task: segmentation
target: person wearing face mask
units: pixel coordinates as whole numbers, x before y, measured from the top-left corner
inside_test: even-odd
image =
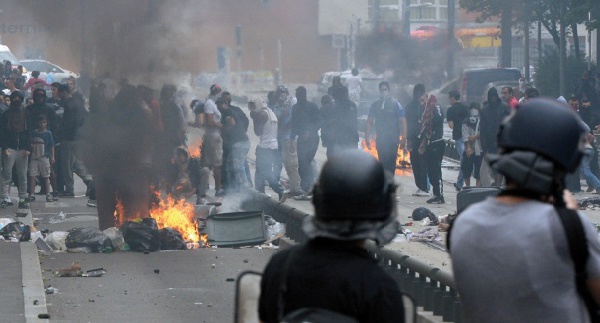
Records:
[[[472,102],[469,108],[469,117],[465,118],[463,122],[461,131],[463,140],[465,144],[465,149],[461,164],[461,170],[463,174],[464,180],[467,187],[471,185],[471,176],[472,174],[476,181],[476,186],[481,187],[480,173],[480,169],[483,157],[479,136],[480,134],[480,108],[478,103]]]
[[[489,154],[498,154],[497,141],[497,135],[499,127],[504,118],[510,114],[510,107],[501,101],[496,88],[493,87],[488,90],[488,99],[487,103],[483,108],[481,112],[480,134],[481,144],[485,160],[487,160]],[[503,176],[494,170],[492,170],[493,181],[492,186],[500,187],[502,184]]]
[[[24,95],[19,91],[14,91],[10,96],[11,101],[10,108],[1,115],[0,120],[0,146],[2,149],[2,161],[4,166],[2,174],[2,183],[0,191],[1,198],[0,207],[4,208],[13,204],[10,199],[9,195],[9,187],[12,176],[13,167],[16,165],[17,177],[18,179],[17,184],[19,199],[18,207],[22,209],[29,208],[27,197],[27,171],[28,159],[31,149],[31,137],[28,128],[28,123],[29,115],[23,104]]]
[[[388,82],[382,81],[379,85],[380,99],[373,103],[370,108],[367,120],[365,136],[365,142],[368,149],[371,149],[370,140],[373,127],[375,129],[376,137],[376,147],[380,162],[386,171],[393,173],[395,172],[398,147],[400,145],[406,150],[407,126],[404,110],[400,103],[390,95],[390,87]]]

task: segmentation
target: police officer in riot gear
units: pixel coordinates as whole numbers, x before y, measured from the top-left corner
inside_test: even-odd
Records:
[[[264,322],[279,322],[285,316],[306,308],[318,308],[350,317],[360,322],[403,322],[404,318],[401,294],[396,282],[381,269],[368,254],[364,247],[365,240],[371,239],[380,244],[389,243],[396,233],[395,186],[392,175],[385,172],[382,166],[371,156],[361,151],[347,150],[336,153],[325,163],[318,181],[314,188],[313,203],[315,207],[315,216],[306,217],[303,228],[309,239],[307,243],[275,254],[267,266],[262,279],[259,309],[260,319]]]
[[[585,215],[577,211],[577,204],[569,193],[564,191],[566,174],[577,170],[583,154],[585,131],[578,116],[566,106],[551,100],[535,99],[522,104],[501,124],[498,134],[499,154],[490,158],[492,167],[506,177],[506,188],[496,197],[488,197],[485,201],[471,205],[458,215],[452,227],[449,242],[457,290],[462,300],[466,322],[585,322],[590,320],[585,294],[596,300],[600,300],[600,244],[596,232]],[[578,263],[570,249],[573,245],[567,222],[581,224],[580,236],[589,256],[582,265],[586,276],[582,284],[576,283],[576,270]]]

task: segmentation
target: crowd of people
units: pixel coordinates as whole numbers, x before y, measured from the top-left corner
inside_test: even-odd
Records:
[[[254,189],[264,193],[267,184],[276,192],[282,201],[290,197],[299,200],[310,200],[317,173],[316,164],[314,160],[320,142],[326,147],[328,156],[336,150],[347,148],[357,149],[359,141],[356,104],[349,99],[348,88],[342,85],[331,90],[332,95],[324,95],[321,100],[321,108],[308,100],[306,88],[302,86],[296,87],[293,97],[285,86],[280,85],[265,98],[249,98],[248,103],[254,133],[260,138],[256,150],[256,173],[254,177]],[[216,197],[251,187],[253,183],[246,159],[250,146],[248,135],[249,120],[241,109],[231,104],[231,93],[222,91],[219,85],[213,84],[209,91],[209,97],[204,101],[196,100],[191,107],[196,117],[193,126],[204,129],[204,136],[201,149],[200,173],[206,174],[212,171],[214,177]],[[208,176],[201,176],[197,190],[197,204],[205,203],[208,184]],[[284,168],[287,175],[287,182],[280,178]]]
[[[22,68],[12,68],[11,62],[5,62],[0,71],[5,81],[0,85],[0,145],[2,157],[2,184],[0,188],[0,207],[4,208],[14,204],[9,196],[10,184],[14,183],[18,191],[18,208],[29,208],[29,202],[35,201],[37,195],[43,195],[48,202],[57,201],[59,197],[75,197],[73,173],[79,175],[87,186],[86,194],[89,198],[87,206],[96,207],[94,183],[77,156],[76,146],[78,139],[78,133],[86,118],[85,98],[77,89],[75,79],[67,79],[64,83],[54,82],[50,84],[39,78],[39,71],[32,71],[32,77],[25,81]],[[39,191],[35,192],[37,184],[41,185]],[[46,88],[50,89],[50,97],[48,97]]]

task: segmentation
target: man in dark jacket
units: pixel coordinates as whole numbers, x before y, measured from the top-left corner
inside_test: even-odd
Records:
[[[402,139],[402,144],[405,145],[407,132],[405,114],[404,110],[398,101],[390,96],[390,87],[388,82],[384,81],[379,83],[380,99],[373,103],[370,108],[366,126],[365,141],[367,148],[371,149],[370,142],[371,129],[375,127],[376,137],[376,147],[379,159],[385,170],[395,174],[398,147],[401,143],[400,138]]]
[[[412,196],[428,196],[429,188],[427,174],[427,168],[424,156],[418,153],[418,150],[421,143],[419,139],[419,135],[421,131],[421,120],[423,113],[423,107],[421,104],[421,97],[426,94],[425,88],[423,84],[416,84],[413,89],[413,99],[406,107],[405,113],[407,124],[407,130],[408,148],[410,152],[410,161],[412,166],[414,179],[418,190]]]
[[[493,87],[488,90],[488,99],[487,103],[483,108],[481,113],[480,136],[481,145],[485,160],[488,161],[488,154],[498,154],[497,143],[497,135],[500,125],[504,118],[510,114],[510,107],[502,102],[497,92],[496,88]],[[502,186],[502,176],[493,170],[494,181],[493,186]]]
[[[9,186],[12,179],[12,170],[16,164],[17,178],[17,184],[19,199],[18,208],[30,208],[27,199],[27,172],[28,160],[31,150],[31,139],[30,132],[28,128],[29,120],[29,116],[23,104],[24,95],[19,91],[13,91],[10,96],[11,101],[10,108],[1,115],[0,120],[0,146],[2,149],[2,159],[3,165],[1,195],[2,200],[0,206],[3,208],[13,204],[10,199],[9,194]]]
[[[314,103],[308,101],[306,88],[300,85],[296,90],[297,103],[292,108],[292,122],[291,140],[297,140],[297,146],[299,173],[301,181],[300,185],[303,191],[308,193],[312,188],[315,181],[315,174],[311,165],[313,161],[318,148],[319,140],[318,132],[320,128],[319,109]]]
[[[469,109],[460,100],[460,94],[457,90],[453,90],[448,93],[448,98],[451,105],[448,109],[446,117],[449,126],[452,130],[452,139],[455,141],[456,149],[462,165],[463,156],[465,149],[465,143],[462,136],[462,126],[463,122],[469,115]],[[459,170],[459,172],[456,183],[454,185],[457,191],[461,191],[464,181],[462,170]]]
[[[61,99],[61,105],[64,109],[63,119],[60,128],[60,138],[61,142],[60,147],[60,160],[61,176],[63,176],[66,191],[58,196],[67,197],[74,197],[74,173],[78,175],[91,190],[92,179],[78,157],[76,150],[79,138],[79,130],[84,124],[87,112],[84,106],[84,101],[77,97],[73,97],[68,85],[63,84],[59,88],[58,92]]]
[[[332,147],[328,147],[328,155],[330,149],[333,149],[332,154],[345,149],[357,149],[359,138],[358,133],[357,110],[357,106],[348,98],[348,89],[342,86],[336,89],[333,97],[335,101],[332,114],[334,118],[331,131],[330,131]]]

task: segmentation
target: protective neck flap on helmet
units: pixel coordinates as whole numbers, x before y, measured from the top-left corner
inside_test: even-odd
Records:
[[[540,194],[550,194],[554,193],[557,187],[564,179],[565,173],[552,162],[538,153],[527,151],[522,151],[516,150],[509,152],[490,156],[490,165],[499,172],[518,185],[520,189],[536,192]]]

